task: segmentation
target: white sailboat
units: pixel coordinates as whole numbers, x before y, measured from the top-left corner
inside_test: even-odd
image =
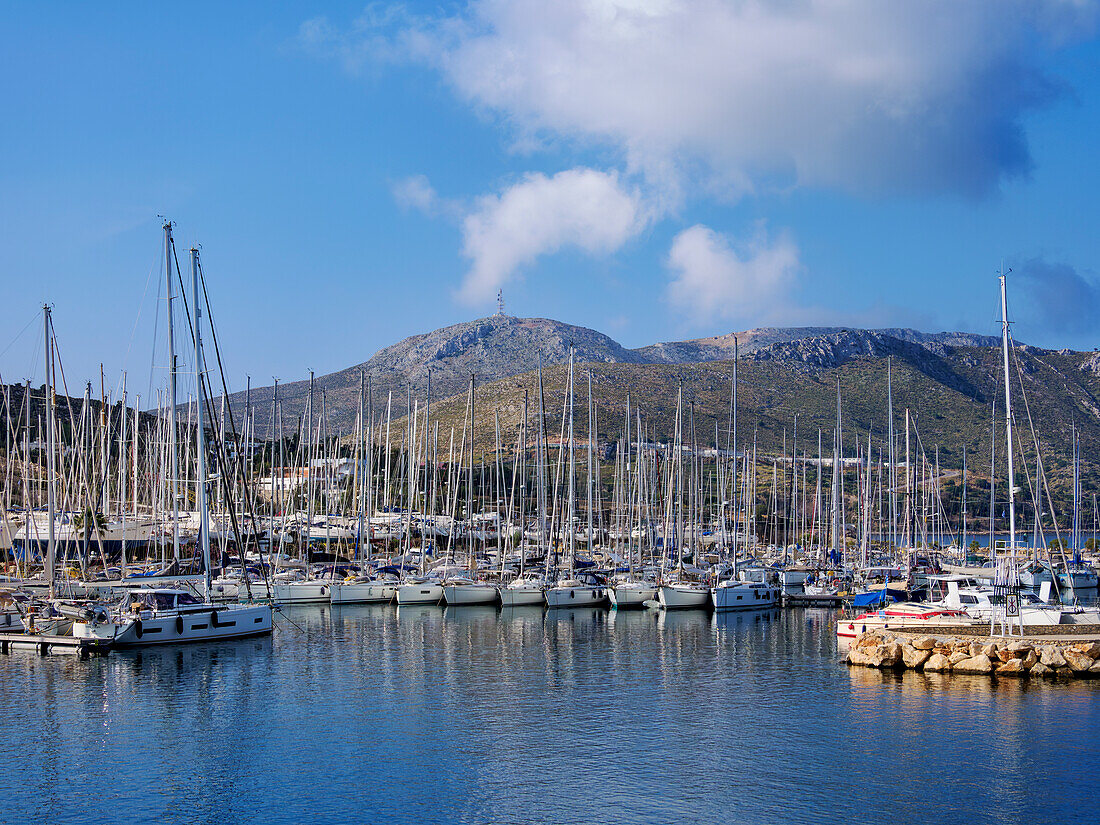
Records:
[[[396,578],[358,577],[332,583],[330,591],[330,603],[335,604],[364,603],[385,603],[391,601],[395,598],[399,582]]]
[[[466,510],[469,520],[467,558],[469,570],[461,574],[448,576],[443,583],[443,597],[448,605],[471,605],[495,603],[498,599],[497,588],[492,584],[476,579],[475,537],[483,531],[474,530],[475,518],[473,514],[473,482],[474,422],[474,375],[470,378],[468,418],[469,426],[469,443],[467,471],[467,489]]]
[[[568,453],[567,504],[564,521],[568,526],[566,533],[568,565],[566,575],[545,590],[546,605],[550,608],[557,608],[602,605],[607,599],[607,588],[588,576],[582,578],[576,574],[576,531],[573,527],[575,508],[575,475],[573,377],[574,350],[571,346],[570,353],[568,379],[568,422],[569,426]],[[589,499],[591,503],[592,442],[593,438],[592,421],[591,382],[590,380],[589,399],[589,486]],[[590,503],[589,510],[590,528],[588,538],[590,550],[592,541],[591,520],[592,507]]]
[[[667,570],[667,578],[656,588],[660,606],[665,609],[709,608],[711,599],[710,589],[705,583],[688,579],[683,562],[683,541],[684,537],[683,520],[683,392],[682,380],[679,388],[675,424],[675,465],[672,479],[676,491],[669,490],[669,508],[673,507],[675,498],[675,513],[667,520],[674,521],[673,543],[677,557],[676,570]]]
[[[444,590],[442,582],[434,576],[419,576],[406,579],[397,586],[395,597],[398,605],[427,604],[438,604],[444,599]]]
[[[191,248],[191,260],[194,316],[195,374],[198,402],[196,406],[196,496],[200,517],[199,537],[204,568],[204,597],[201,601],[185,590],[174,588],[139,588],[126,594],[122,604],[109,607],[98,606],[82,609],[80,618],[73,620],[72,631],[75,637],[108,641],[119,646],[138,646],[241,638],[267,634],[272,631],[272,609],[270,605],[248,604],[226,606],[211,602],[211,583],[210,525],[207,492],[204,374],[205,370],[202,346],[202,317],[199,284],[199,251]],[[171,246],[171,224],[165,224],[166,248]],[[178,558],[179,550],[177,545],[173,550]]]
[[[658,589],[658,601],[663,609],[679,609],[704,608],[709,606],[711,598],[710,589],[704,583],[685,581],[675,581],[661,584]]]
[[[647,580],[635,574],[633,539],[635,530],[621,530],[627,544],[626,552],[628,567],[628,571],[613,577],[609,584],[608,594],[612,607],[616,609],[640,608],[657,599],[657,588],[655,582]],[[628,393],[626,400],[624,433],[625,453],[623,467],[624,474],[628,485],[633,477],[633,468],[631,463],[630,410],[630,398]],[[630,527],[634,510],[641,514],[641,480],[643,476],[641,469],[641,439],[639,439],[639,461],[638,482],[628,494],[627,519]],[[635,492],[638,498],[637,508],[633,499]],[[639,555],[641,545],[639,539]]]
[[[646,602],[651,602],[657,598],[657,587],[654,583],[628,575],[613,579],[608,588],[608,593],[612,606],[618,609],[637,608],[643,607]]]
[[[498,598],[497,588],[490,583],[474,580],[468,577],[461,576],[451,578],[443,585],[444,599],[448,605],[492,604],[496,602]]]
[[[503,607],[509,607],[543,605],[545,598],[546,583],[544,579],[536,574],[532,573],[517,578],[505,586],[498,586],[497,593]]]

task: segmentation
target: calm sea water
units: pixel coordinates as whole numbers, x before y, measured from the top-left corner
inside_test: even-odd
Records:
[[[813,610],[721,617],[700,613],[639,613],[362,606],[286,610],[272,639],[126,653],[86,661],[18,652],[1,658],[0,784],[6,822],[192,822],[807,823],[878,821],[956,823],[1091,821],[1098,810],[1096,782],[1100,761],[1100,682],[992,684],[986,677],[887,674],[839,665],[830,612]]]

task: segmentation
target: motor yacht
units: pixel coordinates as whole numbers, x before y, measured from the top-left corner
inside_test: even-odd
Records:
[[[765,584],[727,579],[717,584],[709,593],[716,611],[772,609],[780,604],[781,592],[776,588]]]

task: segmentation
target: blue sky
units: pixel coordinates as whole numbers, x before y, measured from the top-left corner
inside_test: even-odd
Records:
[[[550,317],[603,330],[630,347],[763,325],[824,324],[997,331],[996,269],[1002,258],[1014,269],[1012,301],[1019,339],[1046,346],[1090,349],[1097,344],[1100,160],[1100,60],[1094,4],[1064,0],[910,4],[848,0],[762,4],[666,0],[519,1],[441,4],[191,4],[186,7],[12,3],[1,10],[5,128],[0,131],[0,274],[5,310],[0,336],[0,368],[4,381],[41,380],[36,312],[52,302],[67,373],[77,385],[104,365],[113,386],[124,368],[141,393],[159,384],[163,345],[154,350],[162,213],[175,221],[178,248],[200,242],[230,376],[259,385],[342,368],[407,335],[491,313],[500,286],[510,314]]]

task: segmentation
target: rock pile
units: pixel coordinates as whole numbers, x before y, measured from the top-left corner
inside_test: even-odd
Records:
[[[845,660],[848,664],[885,669],[911,669],[929,672],[948,672],[966,674],[988,674],[1000,677],[1016,677],[1035,676],[1100,677],[1100,641],[1044,642],[1021,639],[966,639],[932,636],[912,636],[873,631],[859,635],[850,645]]]

